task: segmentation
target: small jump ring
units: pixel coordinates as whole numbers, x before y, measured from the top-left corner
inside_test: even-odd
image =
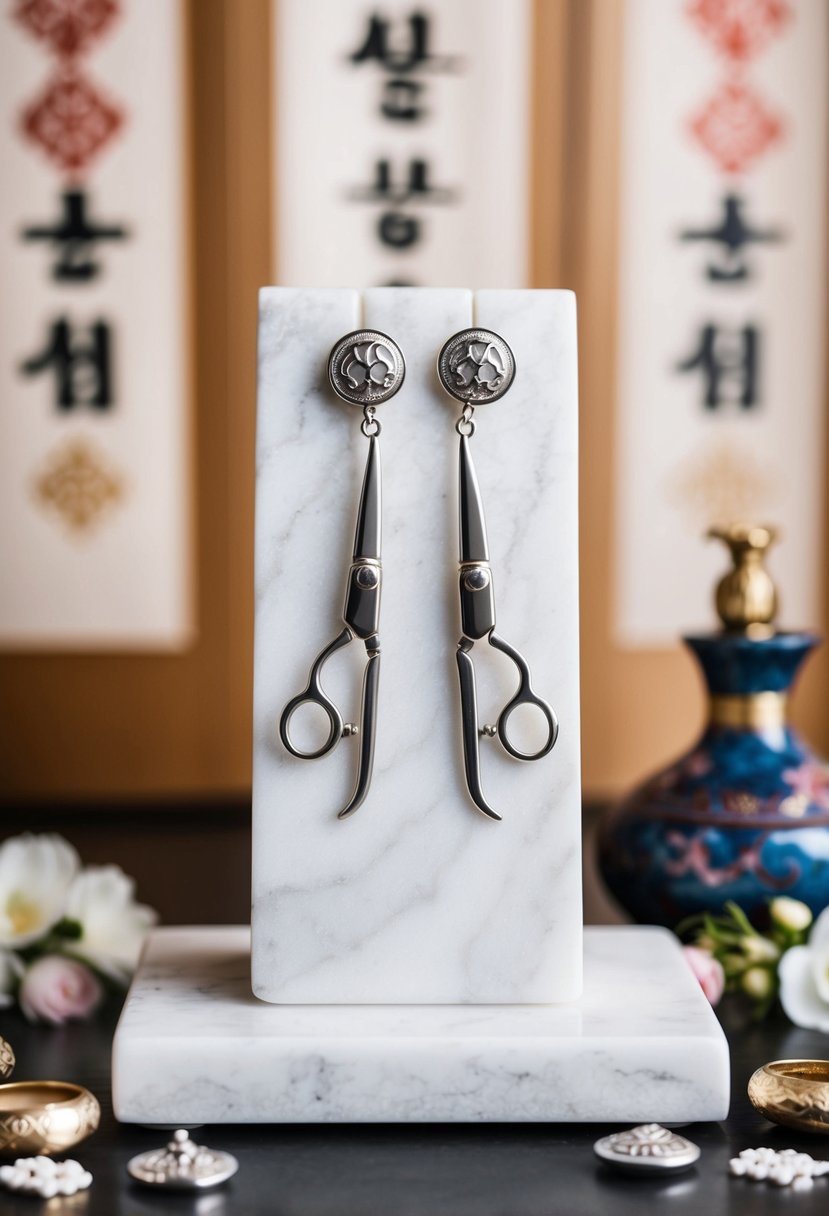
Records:
[[[379,435],[381,431],[381,425],[378,419],[371,417],[364,417],[361,423],[361,431],[364,436],[369,437],[375,437]]]
[[[455,425],[456,432],[461,436],[470,437],[474,435],[476,426],[474,419],[464,415],[459,418]]]

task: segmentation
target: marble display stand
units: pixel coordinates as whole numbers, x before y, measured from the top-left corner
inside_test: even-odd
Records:
[[[249,934],[246,927],[158,929],[151,936],[115,1036],[113,1059],[113,1106],[119,1121],[181,1125],[207,1123],[463,1122],[467,1121],[676,1122],[722,1119],[728,1111],[730,1062],[723,1032],[671,934],[658,928],[587,928],[584,933],[584,992],[579,1002],[558,1006],[275,1006],[251,996]]]
[[[263,1001],[300,1004],[531,1003],[573,1000],[582,987],[578,654],[576,322],[574,296],[567,291],[480,291],[416,289],[324,290],[265,288],[260,303],[257,459],[252,928],[252,988]],[[471,805],[464,786],[455,652],[459,635],[455,420],[461,408],[437,384],[436,357],[449,336],[474,324],[494,329],[512,345],[518,367],[515,382],[503,400],[479,407],[473,449],[487,516],[499,632],[529,660],[537,691],[552,703],[561,724],[552,754],[536,763],[516,763],[492,740],[482,740],[485,791],[504,822],[487,821]],[[386,331],[403,349],[408,372],[401,393],[380,408],[384,499],[382,657],[375,768],[369,798],[351,819],[336,820],[354,785],[357,745],[346,739],[324,759],[299,761],[281,747],[276,727],[284,704],[304,686],[311,660],[338,632],[366,446],[359,430],[360,412],[337,400],[326,383],[328,353],[338,338],[362,326]],[[480,642],[474,649],[482,721],[490,722],[514,692],[516,671],[505,657]],[[350,722],[357,718],[365,649],[356,641],[328,661],[325,687]]]

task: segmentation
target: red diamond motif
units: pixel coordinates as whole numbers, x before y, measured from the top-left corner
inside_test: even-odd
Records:
[[[68,57],[78,54],[103,32],[119,12],[119,0],[19,0],[13,17],[34,36],[47,42],[55,54]]]
[[[698,140],[714,159],[723,172],[736,174],[745,171],[746,167],[780,137],[783,131],[782,120],[770,113],[765,107],[761,98],[740,82],[726,82],[691,123],[691,129]]]
[[[786,0],[690,0],[687,13],[720,52],[733,61],[746,61],[758,53],[772,38],[777,36],[792,16],[792,10]]]
[[[123,123],[123,112],[107,100],[79,73],[68,68],[55,78],[38,100],[25,110],[22,116],[22,128],[27,137],[39,143],[48,156],[66,171],[77,171],[85,168]]]

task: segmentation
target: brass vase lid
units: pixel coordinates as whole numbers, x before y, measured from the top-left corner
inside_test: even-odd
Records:
[[[710,528],[706,536],[722,541],[728,548],[733,565],[719,581],[715,591],[716,610],[726,631],[741,634],[751,638],[768,638],[775,633],[773,625],[778,609],[778,600],[776,587],[764,564],[766,554],[773,543],[779,539],[778,529],[768,526],[737,522]]]

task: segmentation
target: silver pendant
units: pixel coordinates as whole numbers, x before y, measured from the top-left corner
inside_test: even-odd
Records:
[[[230,1154],[222,1151],[216,1151],[194,1143],[185,1129],[176,1130],[165,1147],[140,1154],[128,1162],[127,1171],[134,1180],[145,1185],[182,1190],[203,1189],[217,1186],[231,1178],[239,1168],[237,1159]]]
[[[612,1134],[594,1142],[594,1152],[599,1159],[617,1169],[628,1172],[644,1173],[649,1172],[658,1173],[687,1170],[697,1162],[700,1156],[700,1148],[684,1137],[656,1123],[650,1123]]]

